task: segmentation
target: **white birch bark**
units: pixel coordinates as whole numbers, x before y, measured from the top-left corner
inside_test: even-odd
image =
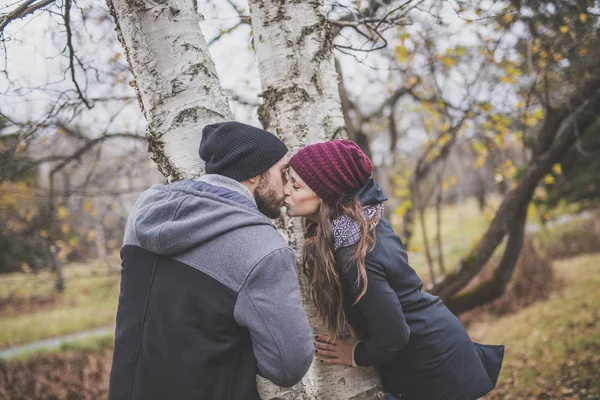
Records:
[[[170,0],[166,1],[150,0],[106,0],[116,23],[118,36],[126,52],[133,73],[139,100],[147,122],[147,136],[152,157],[168,181],[197,177],[205,171],[198,153],[198,149],[203,127],[208,124],[232,119],[232,114],[222,89],[204,37],[199,26],[202,16],[197,12],[195,0]]]
[[[333,53],[333,31],[323,13],[321,0],[309,1],[249,0],[254,43],[263,90],[262,95],[264,102],[259,111],[259,117],[264,127],[280,136],[292,151],[314,142],[346,138]],[[379,387],[379,377],[374,369],[328,365],[318,362],[316,358],[307,375],[299,385],[289,390],[279,388],[264,380],[260,380],[259,391],[263,400],[274,399],[363,399],[372,398]],[[303,276],[299,274],[303,297],[303,303],[315,332],[325,333],[316,316],[316,310],[308,296],[307,284]],[[288,236],[299,260],[303,244],[300,221],[293,218],[288,224]]]

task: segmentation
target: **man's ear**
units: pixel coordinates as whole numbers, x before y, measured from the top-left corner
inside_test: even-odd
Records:
[[[260,178],[260,175],[256,175],[256,176],[250,178],[245,181],[249,182],[252,185],[256,185],[258,182]]]
[[[255,175],[257,176],[252,177],[240,182],[241,183],[248,188],[251,193],[253,193],[254,190],[257,186],[260,179],[260,175]]]

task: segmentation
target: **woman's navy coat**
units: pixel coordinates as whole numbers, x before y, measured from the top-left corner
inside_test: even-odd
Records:
[[[470,400],[479,398],[493,389],[499,374],[503,358],[504,346],[485,346],[472,342],[462,324],[446,307],[438,297],[421,291],[423,284],[413,269],[409,266],[405,249],[399,237],[394,233],[388,220],[383,216],[376,228],[376,241],[374,249],[365,257],[368,281],[366,293],[356,305],[352,304],[356,298],[355,285],[357,277],[356,263],[351,260],[355,250],[355,245],[338,249],[335,255],[344,290],[344,309],[348,319],[362,341],[355,347],[354,356],[357,366],[377,366],[380,371],[384,389],[404,400]],[[387,200],[379,185],[371,179],[358,195],[363,205],[371,205]]]

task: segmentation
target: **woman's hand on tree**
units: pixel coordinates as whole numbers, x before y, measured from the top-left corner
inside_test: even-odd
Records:
[[[315,353],[323,357],[319,361],[324,363],[356,366],[353,361],[353,355],[354,349],[357,343],[360,342],[353,328],[347,323],[347,327],[351,337],[345,339],[333,338],[321,335],[315,335]]]

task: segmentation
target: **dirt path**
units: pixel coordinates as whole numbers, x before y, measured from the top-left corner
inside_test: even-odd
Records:
[[[116,326],[112,325],[104,327],[92,329],[71,334],[62,336],[33,342],[22,345],[13,346],[0,349],[0,359],[11,359],[23,353],[44,349],[55,349],[60,348],[61,344],[78,340],[107,335],[113,333]]]

